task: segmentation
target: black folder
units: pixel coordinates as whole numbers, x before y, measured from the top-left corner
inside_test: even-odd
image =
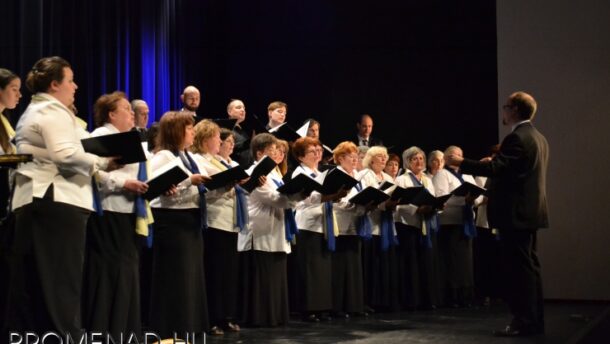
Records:
[[[147,192],[143,194],[143,197],[149,201],[157,197],[162,194],[168,190],[174,185],[178,184],[189,177],[189,174],[180,166],[176,164],[172,167],[158,175],[146,181],[148,188]]]
[[[486,192],[486,189],[478,186],[469,182],[464,182],[457,188],[455,189],[450,193],[456,196],[460,196],[464,197],[468,194],[472,195],[470,196],[477,197]]]
[[[396,184],[386,181],[384,181],[379,187],[380,190],[384,190],[384,191],[389,188],[395,185]]]
[[[89,138],[80,140],[85,151],[102,157],[107,157],[120,156],[121,158],[117,162],[121,164],[128,164],[137,162],[146,161],[147,159],[142,146],[140,136],[137,131],[128,131],[126,132],[118,133]]]
[[[397,201],[395,200],[400,200],[399,205],[411,204],[414,198],[421,192],[423,192],[424,187],[421,186],[404,188],[397,186],[393,192],[391,196],[392,200]]]
[[[327,172],[325,177],[323,181],[321,190],[319,190],[321,194],[326,195],[330,195],[338,192],[342,188],[349,190],[356,185],[358,181],[346,173],[339,169],[335,168]]]
[[[391,197],[381,190],[371,186],[369,186],[348,200],[352,203],[365,206],[370,204],[377,205],[385,201]]]
[[[426,188],[422,188],[421,192],[420,192],[412,199],[410,203],[417,206],[421,206],[428,205],[436,209],[442,209],[443,206],[452,195],[453,194],[449,194],[442,196],[436,197],[431,194]]]
[[[237,119],[231,118],[221,118],[223,119],[218,118],[216,119],[212,119],[219,127],[224,128],[231,130],[234,128],[237,122]]]
[[[270,133],[279,139],[285,140],[289,142],[293,142],[302,137],[294,130],[294,129],[289,126],[287,122],[284,123],[274,128],[270,129],[269,130],[269,134]]]
[[[240,181],[249,177],[249,176],[241,166],[237,166],[218,173],[211,176],[211,180],[204,184],[206,188],[210,190],[214,190],[233,183]]]
[[[261,160],[255,167],[250,175],[250,179],[241,186],[250,193],[258,186],[258,181],[259,177],[268,175],[277,165],[270,157],[267,156]]]
[[[316,181],[310,177],[305,174],[301,173],[295,177],[290,180],[286,183],[278,188],[277,191],[283,194],[290,195],[295,194],[301,192],[308,194],[316,190],[320,190],[322,186]]]

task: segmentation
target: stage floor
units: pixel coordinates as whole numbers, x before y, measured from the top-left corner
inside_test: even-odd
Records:
[[[442,309],[431,311],[375,314],[366,318],[353,318],[345,320],[335,320],[313,324],[292,320],[287,327],[275,328],[244,328],[238,333],[226,333],[222,336],[206,336],[206,343],[384,343],[507,343],[516,341],[520,343],[601,343],[599,338],[605,338],[610,344],[610,328],[608,328],[610,309],[609,304],[568,302],[547,302],[545,306],[546,326],[546,335],[516,339],[492,337],[492,330],[503,328],[509,320],[508,310],[502,303],[487,307],[464,309]],[[597,333],[592,337],[593,332]]]

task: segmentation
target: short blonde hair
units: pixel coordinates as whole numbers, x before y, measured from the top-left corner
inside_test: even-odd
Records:
[[[270,112],[282,107],[286,109],[287,111],[287,104],[281,101],[274,101],[268,105],[268,112]]]
[[[333,151],[333,159],[337,164],[338,162],[338,158],[341,156],[348,154],[358,153],[358,148],[353,142],[349,141],[344,141],[339,144]]]
[[[370,147],[365,156],[363,159],[362,163],[363,167],[368,168],[371,161],[374,156],[380,154],[384,155],[387,160],[388,156],[388,155],[386,147],[380,146],[372,146],[374,147]]]
[[[213,137],[215,134],[220,133],[220,127],[214,122],[208,119],[204,119],[195,125],[194,130],[195,130],[195,134],[191,151],[195,153],[204,153],[201,148],[204,142],[209,139]]]

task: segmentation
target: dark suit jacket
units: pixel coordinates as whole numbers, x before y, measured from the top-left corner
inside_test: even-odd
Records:
[[[377,146],[383,146],[383,144],[382,140],[372,136],[370,136],[368,142],[368,147]],[[359,146],[359,140],[358,136],[355,136],[352,141],[353,142],[357,145],[355,146]]]
[[[531,123],[526,122],[520,125],[504,139],[501,145],[499,154],[490,162],[483,162],[465,159],[461,166],[462,172],[477,175],[487,176],[491,178],[488,190],[488,219],[492,227],[502,229],[535,229],[548,227],[548,216],[546,190],[546,180],[549,152],[547,140]]]

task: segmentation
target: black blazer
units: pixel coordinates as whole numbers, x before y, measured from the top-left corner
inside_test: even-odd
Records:
[[[491,227],[501,229],[536,229],[549,227],[546,191],[546,178],[549,154],[548,142],[544,137],[531,123],[527,122],[520,125],[504,139],[501,145],[499,154],[490,162],[483,162],[465,159],[461,166],[462,172],[477,175],[487,176],[491,178],[488,190],[488,218]]]
[[[368,142],[368,147],[377,146],[383,146],[383,144],[382,140],[372,136],[370,136]],[[359,146],[359,139],[357,135],[353,138],[352,142],[356,144],[356,146]]]

